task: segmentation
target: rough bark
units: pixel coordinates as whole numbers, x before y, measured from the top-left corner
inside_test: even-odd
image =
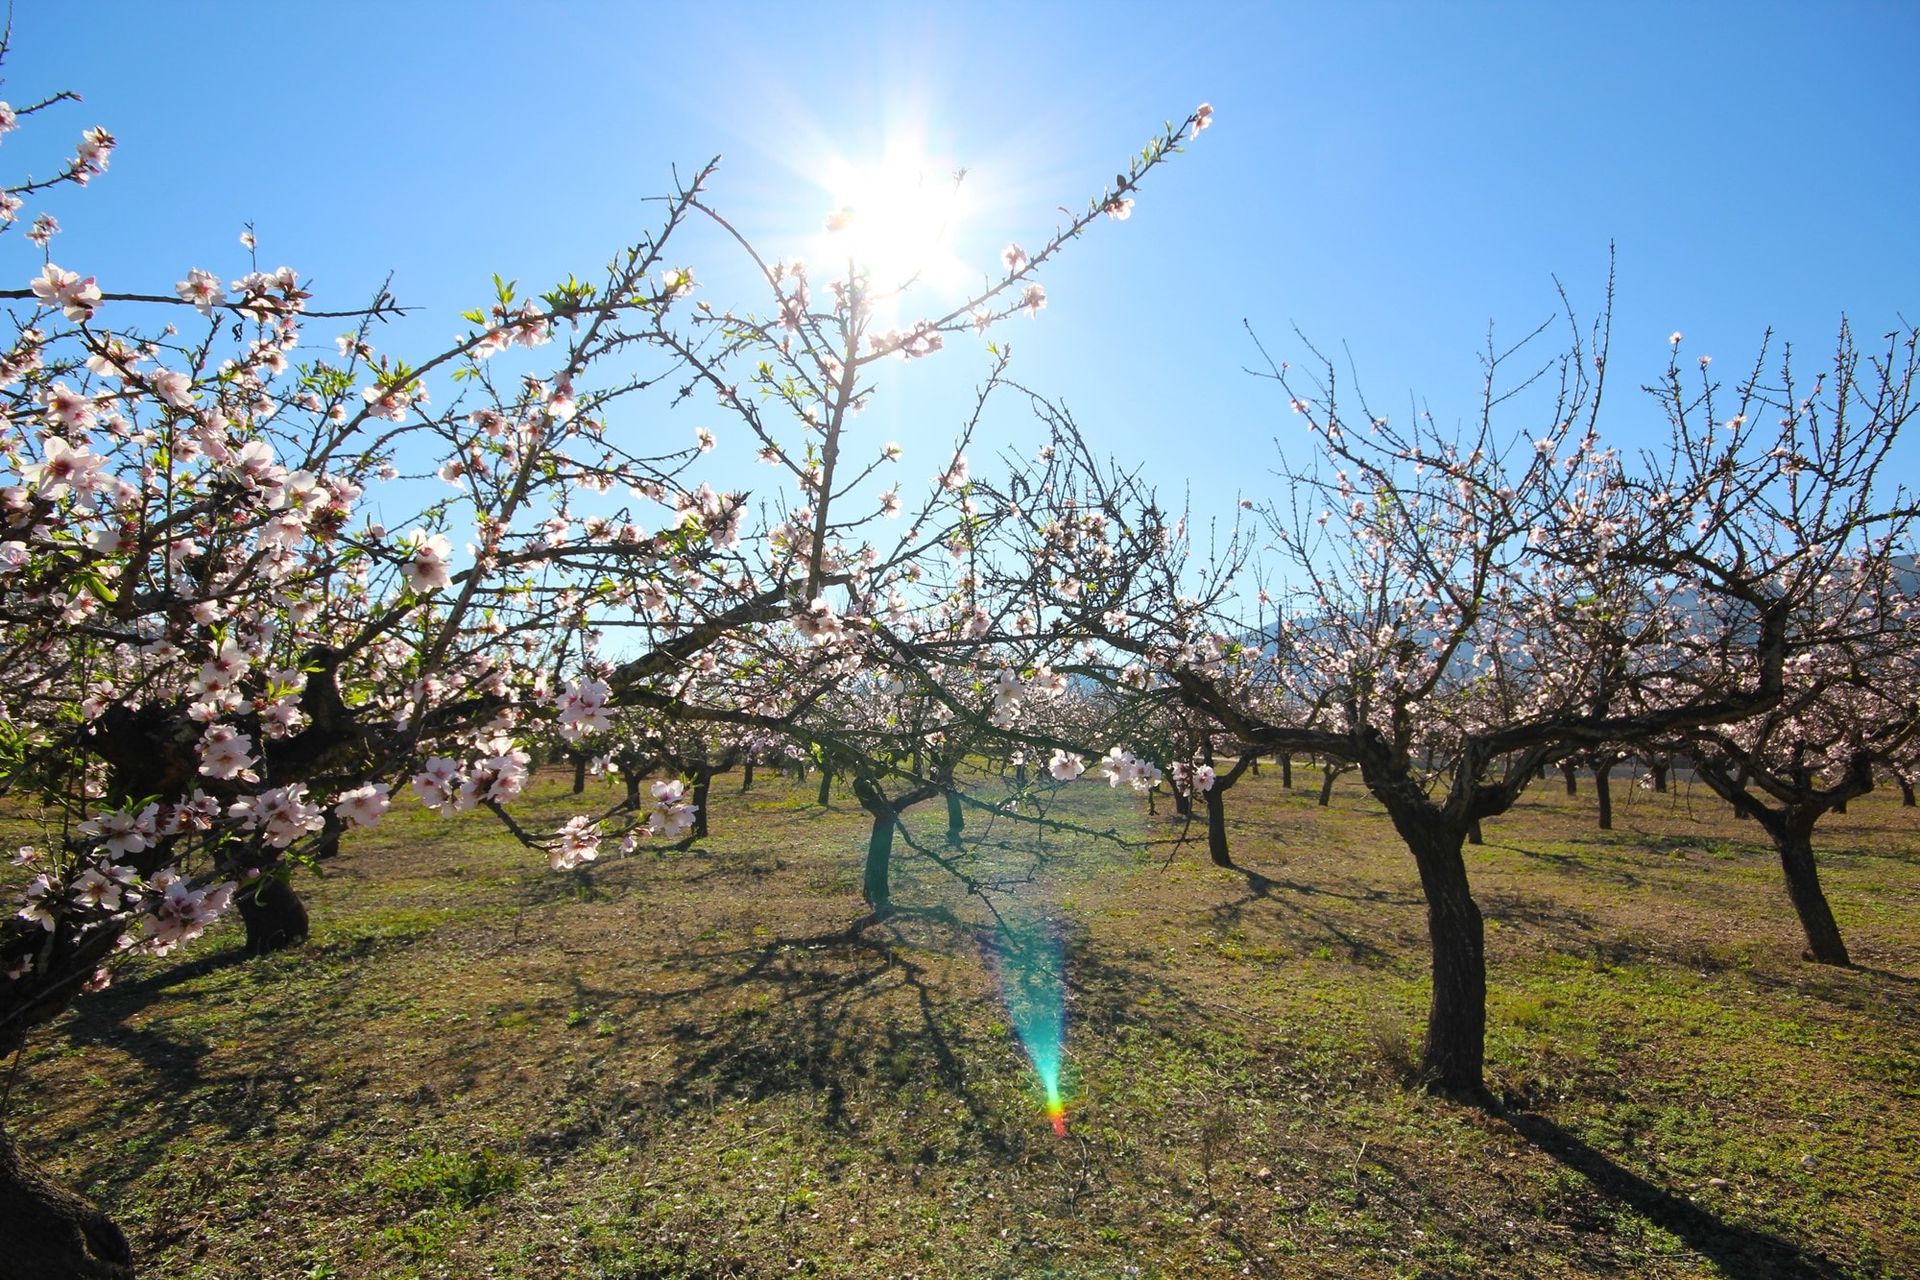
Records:
[[[1653,790],[1657,793],[1667,793],[1669,786],[1669,780],[1670,764],[1664,760],[1654,762],[1650,765],[1653,783]]]
[[[1563,775],[1566,795],[1573,796],[1577,794],[1577,768],[1571,761],[1559,765]]]
[[[710,768],[701,767],[692,770],[693,782],[691,802],[696,806],[692,834],[699,839],[709,835],[710,789],[714,771]]]
[[[872,821],[863,872],[863,897],[876,914],[886,914],[890,909],[890,870],[892,843],[897,820],[895,813],[883,803],[869,807]]]
[[[1468,826],[1466,837],[1466,842],[1470,845],[1480,846],[1485,842],[1479,819],[1473,819]]]
[[[752,788],[754,782],[755,768],[755,762],[750,756],[742,763],[742,783],[739,791],[744,794]]]
[[[134,1274],[131,1251],[124,1235],[99,1208],[76,1193],[57,1184],[38,1167],[19,1155],[5,1132],[0,1132],[0,1280],[130,1280]]]
[[[307,939],[310,926],[308,913],[303,903],[284,875],[267,871],[255,880],[244,882],[233,900],[246,928],[246,948],[250,954],[263,955],[296,946]]]
[[[1916,796],[1914,784],[1910,779],[1901,778],[1896,781],[1900,789],[1902,798],[1901,802],[1903,807],[1916,807]]]
[[[1600,830],[1613,830],[1613,810],[1610,783],[1612,765],[1608,763],[1596,763],[1593,768],[1595,789],[1598,800],[1598,825]]]
[[[1204,793],[1204,802],[1207,818],[1209,856],[1214,865],[1232,868],[1233,864],[1229,851],[1224,816],[1224,802],[1220,787],[1216,786]]]
[[[1282,754],[1279,759],[1283,787],[1289,790],[1293,788],[1292,765],[1291,754]]]
[[[1329,767],[1324,770],[1322,787],[1319,794],[1318,803],[1320,807],[1329,807],[1337,773],[1333,768]]]
[[[822,765],[817,797],[817,803],[824,807],[829,804],[833,777],[832,769],[828,766]]]
[[[1483,918],[1471,893],[1461,849],[1462,835],[1435,824],[1411,836],[1402,828],[1418,867],[1427,904],[1432,970],[1432,989],[1427,1027],[1422,1049],[1422,1072],[1430,1086],[1450,1093],[1477,1094],[1483,1091],[1486,990]]]
[[[1818,963],[1845,966],[1851,965],[1850,956],[1821,886],[1811,844],[1812,818],[1790,814],[1787,818],[1765,822],[1779,855],[1789,894],[1807,940],[1806,957]]]
[[[947,817],[946,839],[949,844],[957,846],[961,843],[965,825],[964,806],[957,791],[950,787],[945,790]]]

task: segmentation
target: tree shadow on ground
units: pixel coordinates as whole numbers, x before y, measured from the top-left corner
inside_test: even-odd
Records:
[[[1605,864],[1575,853],[1555,852],[1489,840],[1481,848],[1518,854],[1531,861],[1543,864],[1571,876],[1580,876],[1616,885],[1628,889],[1638,889],[1644,886],[1644,878],[1622,866]],[[1621,847],[1617,841],[1580,839],[1578,843],[1617,853]],[[1615,835],[1620,833],[1595,833],[1600,836]]]
[[[1349,893],[1323,886],[1272,877],[1237,863],[1232,869],[1244,878],[1248,892],[1242,897],[1214,905],[1206,912],[1217,933],[1245,927],[1256,904],[1271,908],[1271,917],[1305,925],[1312,932],[1301,937],[1309,945],[1316,937],[1344,949],[1350,963],[1371,967],[1388,967],[1417,940],[1408,934],[1380,928],[1375,931],[1400,952],[1393,951],[1361,933],[1330,910],[1322,911],[1306,905],[1309,900],[1324,899],[1364,906],[1420,907],[1420,899],[1373,888]]]
[[[755,946],[699,956],[700,980],[668,991],[634,992],[575,983],[576,1000],[621,1013],[655,1012],[668,1019],[645,1033],[672,1055],[635,1109],[671,1113],[692,1105],[711,1107],[723,1098],[755,1103],[786,1094],[818,1097],[822,1125],[847,1132],[855,1125],[848,1099],[891,1084],[933,1083],[962,1106],[980,1145],[1005,1155],[990,1108],[966,1063],[977,1053],[1005,1050],[965,1026],[965,1014],[978,1003],[958,987],[948,963],[978,948],[981,931],[944,909],[902,909],[880,920],[862,918],[849,927],[806,936],[774,938]],[[630,1137],[643,1141],[645,1124],[635,1124]]]
[[[1839,1280],[1847,1273],[1831,1259],[1768,1232],[1729,1222],[1686,1197],[1633,1172],[1548,1117],[1534,1112],[1494,1110],[1493,1114],[1527,1142],[1569,1170],[1580,1173],[1601,1195],[1631,1208],[1642,1217],[1683,1241],[1688,1247],[1711,1261],[1723,1274],[1750,1280]]]

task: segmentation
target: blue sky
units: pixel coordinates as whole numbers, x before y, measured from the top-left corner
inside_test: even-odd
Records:
[[[421,310],[383,343],[405,357],[450,337],[494,270],[532,284],[594,270],[653,216],[644,201],[716,153],[727,157],[712,197],[774,257],[808,250],[833,199],[819,184],[829,155],[876,156],[893,136],[918,136],[934,162],[968,166],[973,207],[958,247],[985,270],[1008,239],[1037,244],[1165,120],[1211,100],[1217,125],[1149,184],[1130,222],[1101,226],[1045,276],[1049,309],[1004,328],[1021,380],[1066,400],[1102,445],[1209,509],[1273,494],[1274,437],[1296,431],[1275,389],[1248,377],[1248,319],[1282,358],[1303,355],[1292,329],[1352,358],[1375,401],[1399,409],[1417,394],[1443,423],[1472,416],[1488,322],[1514,337],[1554,312],[1556,274],[1585,317],[1599,304],[1611,242],[1620,254],[1610,421],[1628,443],[1646,439],[1652,409],[1633,388],[1659,373],[1674,329],[1729,377],[1748,364],[1769,325],[1812,356],[1829,349],[1842,313],[1866,336],[1919,317],[1920,7],[1912,4],[1280,5],[1018,5],[100,4],[19,2],[3,94],[16,103],[71,87],[87,102],[6,141],[0,161],[44,171],[85,125],[104,123],[122,142],[109,174],[86,193],[62,193],[53,259],[121,289],[166,288],[192,265],[238,274],[240,225],[258,226],[264,265],[295,264],[330,305],[362,300],[391,270],[399,299]],[[868,429],[933,465],[986,358],[965,343],[889,375]],[[737,262],[713,244],[693,265],[716,305],[755,306]],[[23,285],[38,268],[32,248],[12,235],[0,247],[0,269]],[[1008,401],[994,438],[1022,443],[1034,434]],[[692,420],[629,426],[691,437]]]

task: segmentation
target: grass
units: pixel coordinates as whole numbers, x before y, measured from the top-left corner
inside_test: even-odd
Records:
[[[866,819],[845,796],[820,810],[809,787],[764,775],[746,796],[717,785],[713,837],[703,849],[605,862],[580,875],[554,874],[478,819],[398,811],[301,884],[315,921],[309,945],[267,960],[243,960],[226,928],[182,960],[147,964],[83,1003],[29,1048],[11,1122],[24,1148],[109,1207],[153,1275],[176,1277],[1027,1277],[1858,1276],[1920,1274],[1920,852],[1914,812],[1876,794],[1818,832],[1823,875],[1858,968],[1808,966],[1771,853],[1703,796],[1623,796],[1615,833],[1593,831],[1590,798],[1539,787],[1468,856],[1490,931],[1489,1079],[1507,1107],[1477,1110],[1408,1089],[1426,998],[1424,911],[1411,861],[1351,776],[1326,810],[1267,770],[1227,796],[1238,872],[1206,866],[1203,840],[1094,783],[1075,787],[1070,809],[1127,842],[1048,836],[974,814],[962,855],[973,875],[1005,881],[1008,909],[1050,918],[1066,955],[1069,1136],[1055,1138],[993,977],[987,915],[949,874],[899,847],[895,920],[852,937]],[[936,847],[944,817],[937,805],[910,816],[915,838]],[[550,817],[570,812],[563,786],[547,780],[538,806]]]

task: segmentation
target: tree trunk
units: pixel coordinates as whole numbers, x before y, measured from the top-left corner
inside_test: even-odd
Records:
[[[1566,796],[1573,796],[1577,794],[1577,767],[1571,762],[1566,762],[1559,765],[1564,778]]]
[[[1897,780],[1901,791],[1903,807],[1916,807],[1916,797],[1914,784],[1910,779],[1902,778]]]
[[[626,790],[626,805],[631,810],[637,811],[641,806],[641,789],[642,775],[636,770],[623,770],[622,775]]]
[[[1486,986],[1483,919],[1471,893],[1461,849],[1462,833],[1431,829],[1413,832],[1408,841],[1418,866],[1427,903],[1432,966],[1432,991],[1427,1028],[1422,1050],[1422,1071],[1430,1086],[1449,1093],[1479,1094],[1483,1092]],[[1409,836],[1409,824],[1397,821],[1404,838]]]
[[[1663,794],[1668,792],[1670,764],[1665,761],[1652,763],[1651,768],[1654,792]]]
[[[1207,817],[1209,854],[1213,864],[1222,867],[1233,867],[1229,851],[1224,816],[1224,802],[1220,787],[1217,785],[1204,793],[1203,799]]]
[[[1329,767],[1324,770],[1323,783],[1319,795],[1318,803],[1320,807],[1329,807],[1337,773],[1333,768]]]
[[[691,802],[696,805],[692,833],[697,838],[705,838],[709,833],[709,799],[713,774],[713,769],[702,767],[693,770],[693,783]]]
[[[1177,816],[1192,817],[1192,795],[1187,791],[1175,786],[1173,793],[1174,809]]]
[[[1846,966],[1851,964],[1849,954],[1820,884],[1811,844],[1812,821],[1804,819],[1789,820],[1766,823],[1778,850],[1790,898],[1802,925],[1808,944],[1806,957],[1818,963]]]
[[[1257,757],[1252,760],[1251,767],[1251,771],[1254,777],[1260,777],[1260,763]]]
[[[824,807],[829,804],[833,774],[830,767],[822,764],[817,799],[817,803]]]
[[[309,932],[309,916],[304,904],[283,875],[276,875],[269,867],[257,879],[245,881],[233,900],[246,927],[246,948],[250,954],[263,955],[289,948],[306,940]]]
[[[867,778],[856,775],[852,785],[856,797],[871,816],[872,821],[863,872],[863,897],[876,915],[886,915],[890,909],[890,873],[891,851],[897,820],[897,809],[888,802],[878,786]]]
[[[1598,824],[1600,830],[1613,830],[1613,812],[1610,786],[1611,764],[1597,762],[1594,766],[1594,782],[1599,805]]]
[[[754,783],[755,761],[750,757],[743,762],[742,769],[742,782],[739,792],[743,794],[750,790]]]
[[[581,794],[585,788],[587,776],[588,759],[583,756],[576,756],[573,760],[572,794]]]
[[[945,791],[945,797],[947,812],[947,823],[946,840],[951,845],[959,846],[965,826],[965,818],[963,804],[957,791],[950,788]]]
[[[328,808],[323,815],[323,826],[313,855],[316,861],[330,859],[338,855],[341,838],[345,829],[345,822],[333,808]]]
[[[1478,846],[1484,843],[1482,828],[1479,819],[1475,818],[1471,820],[1467,831],[1466,840],[1468,844]]]
[[[1285,789],[1291,790],[1293,786],[1291,754],[1282,754],[1279,761],[1281,769],[1282,784]]]
[[[0,1131],[0,1280],[129,1280],[134,1275],[131,1250],[123,1234],[96,1205],[52,1181],[42,1170],[19,1155],[6,1133]]]

